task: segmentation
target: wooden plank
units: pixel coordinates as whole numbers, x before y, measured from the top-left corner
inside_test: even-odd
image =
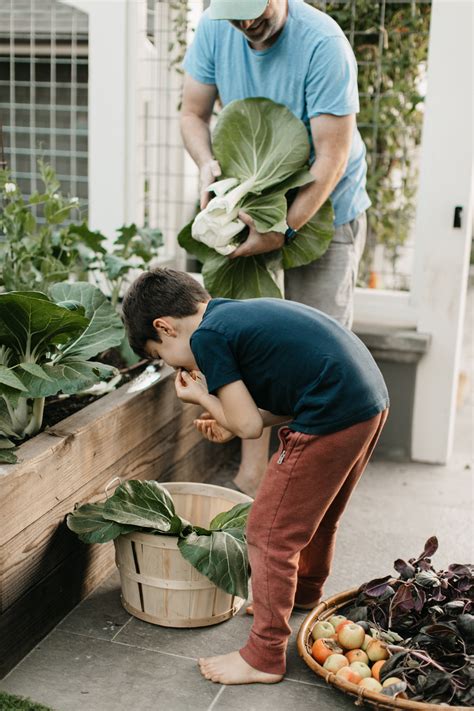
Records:
[[[173,379],[169,372],[153,387],[141,393],[127,393],[127,385],[84,409],[21,446],[18,451],[22,461],[15,465],[0,466],[0,520],[9,522],[0,528],[0,546],[62,501],[67,499],[78,490],[81,482],[89,481],[159,430],[162,422],[166,422],[186,411],[198,414],[199,408],[192,406],[183,407],[175,395]]]
[[[114,571],[115,566],[114,555],[114,545],[110,544],[88,546],[81,544],[82,550],[69,556],[67,560],[55,569],[4,613],[0,617],[0,679],[57,624],[68,612]]]
[[[193,415],[188,411],[175,418],[146,441],[142,442],[124,457],[84,484],[73,494],[9,540],[4,547],[4,563],[0,571],[0,612],[5,610],[77,548],[77,537],[65,526],[65,515],[74,509],[76,503],[94,502],[105,498],[104,491],[106,485],[115,475],[123,479],[152,479],[163,480],[172,473],[178,480],[184,476],[186,480],[203,481],[208,475],[210,461],[214,466],[227,455],[229,448],[211,444],[203,440],[192,424]]]

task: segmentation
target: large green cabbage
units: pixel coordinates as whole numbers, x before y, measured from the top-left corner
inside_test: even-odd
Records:
[[[227,259],[245,237],[244,224],[237,216],[241,209],[252,217],[259,232],[275,231],[284,233],[288,226],[286,221],[288,192],[312,181],[313,177],[307,167],[310,149],[306,128],[285,106],[264,98],[250,98],[231,102],[220,113],[213,135],[213,152],[222,169],[223,177],[208,188],[215,196],[193,221],[183,229],[178,237],[179,244],[204,263],[203,274],[206,287],[213,296],[226,296],[232,298],[245,298],[263,296],[282,296],[274,278],[278,268],[288,269],[312,262],[325,252],[333,235],[333,213],[330,201],[326,202],[314,217],[299,232],[298,238],[276,254]]]

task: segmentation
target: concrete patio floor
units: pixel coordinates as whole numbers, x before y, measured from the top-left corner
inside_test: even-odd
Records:
[[[293,630],[288,649],[288,669],[284,681],[275,685],[222,686],[206,680],[199,673],[196,657],[225,653],[240,648],[245,642],[253,620],[242,609],[234,618],[219,625],[197,629],[173,629],[155,626],[131,617],[119,604],[119,574],[115,573],[78,606],[0,682],[1,690],[31,698],[58,711],[146,711],[153,709],[173,711],[283,711],[310,708],[320,711],[341,711],[354,708],[353,699],[328,686],[307,667],[297,654],[296,635],[305,615],[293,614],[290,622]],[[333,569],[325,590],[326,597],[374,578],[394,572],[392,565],[396,558],[407,558],[420,554],[427,538],[436,534],[440,547],[432,560],[437,569],[455,562],[462,563],[474,561],[472,424],[473,400],[471,371],[468,391],[457,417],[454,453],[448,466],[372,461],[353,496],[341,524]],[[463,361],[464,370],[472,369],[473,346],[470,334],[466,340]],[[213,483],[229,485],[235,464],[230,463],[228,468],[212,478]],[[472,312],[472,290],[468,321]]]

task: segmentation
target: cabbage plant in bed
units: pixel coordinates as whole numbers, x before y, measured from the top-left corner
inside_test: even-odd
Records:
[[[210,523],[208,528],[196,526],[177,515],[172,498],[166,488],[155,481],[130,480],[119,485],[112,496],[102,503],[85,504],[77,507],[67,518],[67,525],[84,543],[105,543],[122,535],[135,531],[152,534],[177,536],[179,550],[186,560],[216,585],[230,594],[248,598],[248,561],[245,529],[251,504],[238,504],[228,511],[218,514]]]
[[[328,247],[333,235],[333,211],[329,199],[299,232],[297,238],[289,245],[268,254],[231,259],[227,258],[246,237],[247,229],[238,215],[241,210],[250,215],[260,233],[275,231],[284,234],[288,226],[287,219],[288,204],[297,189],[313,181],[308,165],[310,146],[305,125],[284,106],[264,98],[250,98],[231,102],[220,112],[212,138],[212,151],[222,170],[222,179],[212,184],[209,189],[215,196],[193,221],[184,227],[178,238],[179,244],[203,263],[202,271],[205,285],[211,295],[232,298],[249,298],[263,296],[282,297],[275,279],[276,272],[281,269],[290,269],[307,264],[321,257]]]
[[[119,316],[106,297],[93,285],[83,282],[54,284],[47,295],[40,292],[9,292],[0,294],[0,462],[16,462],[14,448],[17,443],[39,431],[42,424],[44,399],[59,392],[71,394],[87,388],[114,373],[114,368],[90,359],[107,349],[119,345],[123,337],[123,327]]]

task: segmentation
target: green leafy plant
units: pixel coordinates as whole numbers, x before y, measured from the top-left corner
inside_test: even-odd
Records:
[[[51,287],[48,296],[40,292],[9,292],[0,294],[0,461],[12,463],[17,460],[13,448],[15,443],[38,432],[41,427],[45,397],[61,392],[71,394],[87,388],[114,373],[116,369],[89,359],[109,348],[119,345],[123,338],[123,327],[119,316],[106,297],[93,285],[81,282],[57,284]]]
[[[4,711],[53,711],[51,708],[30,700],[29,698],[19,696],[0,691],[0,708]]]
[[[79,214],[79,203],[77,197],[67,198],[62,195],[59,183],[52,168],[40,160],[39,167],[44,188],[41,193],[36,192],[27,199],[23,197],[17,185],[6,170],[0,172],[0,284],[6,291],[31,290],[46,292],[51,284],[68,279],[73,275],[79,276],[84,273],[85,265],[80,245],[64,224],[72,215]],[[95,244],[87,246],[93,249]]]
[[[87,256],[86,262],[88,271],[99,287],[106,286],[112,305],[116,308],[127,275],[133,270],[142,270],[146,268],[152,258],[156,257],[158,248],[163,245],[163,236],[161,230],[147,227],[139,228],[134,223],[117,229],[118,235],[112,244],[107,244],[107,238],[99,231],[91,231],[85,222],[80,225],[70,225],[68,229],[69,237],[94,249]]]
[[[334,2],[323,0],[305,0],[310,4],[327,13],[340,25],[351,42],[358,64],[358,83],[360,99],[360,112],[357,117],[358,126],[367,148],[367,189],[373,204],[368,213],[368,230],[367,245],[361,265],[360,283],[367,284],[376,245],[383,244],[392,269],[396,288],[407,288],[406,281],[397,272],[400,246],[406,242],[414,219],[418,178],[416,150],[421,141],[424,93],[422,87],[427,64],[431,5],[430,0],[384,3],[362,0],[354,2]]]
[[[183,229],[178,237],[179,244],[203,263],[204,282],[211,295],[238,298],[265,296],[282,296],[273,275],[280,268],[288,269],[304,265],[320,257],[326,250],[333,235],[333,212],[329,200],[299,232],[298,239],[288,246],[269,255],[231,259],[226,259],[245,237],[244,223],[237,216],[241,209],[252,217],[259,232],[275,231],[284,233],[288,226],[286,220],[289,198],[297,188],[314,180],[307,166],[310,149],[306,127],[285,107],[265,98],[251,98],[231,102],[220,112],[212,137],[213,154],[222,168],[222,179],[208,187],[216,195],[190,224]]]
[[[117,487],[113,495],[103,503],[87,504],[77,507],[67,517],[67,526],[79,536],[80,540],[86,543],[104,543],[133,531],[164,535],[178,536],[178,548],[186,560],[216,585],[230,594],[246,598],[248,594],[248,561],[245,529],[251,504],[238,504],[228,511],[217,515],[210,523],[208,529],[196,526],[177,515],[172,498],[165,488],[155,481],[130,480]]]
[[[7,171],[0,172],[1,209],[0,214],[0,285],[7,291],[39,291],[45,293],[52,284],[74,278],[85,280],[91,274],[98,287],[107,290],[113,305],[117,305],[124,280],[131,270],[145,268],[163,243],[161,230],[146,227],[140,228],[133,224],[123,226],[117,230],[118,236],[110,245],[105,235],[98,231],[91,231],[85,222],[77,224],[70,218],[80,216],[79,199],[63,197],[54,170],[40,159],[39,166],[44,186],[43,193],[36,193],[25,199]]]

